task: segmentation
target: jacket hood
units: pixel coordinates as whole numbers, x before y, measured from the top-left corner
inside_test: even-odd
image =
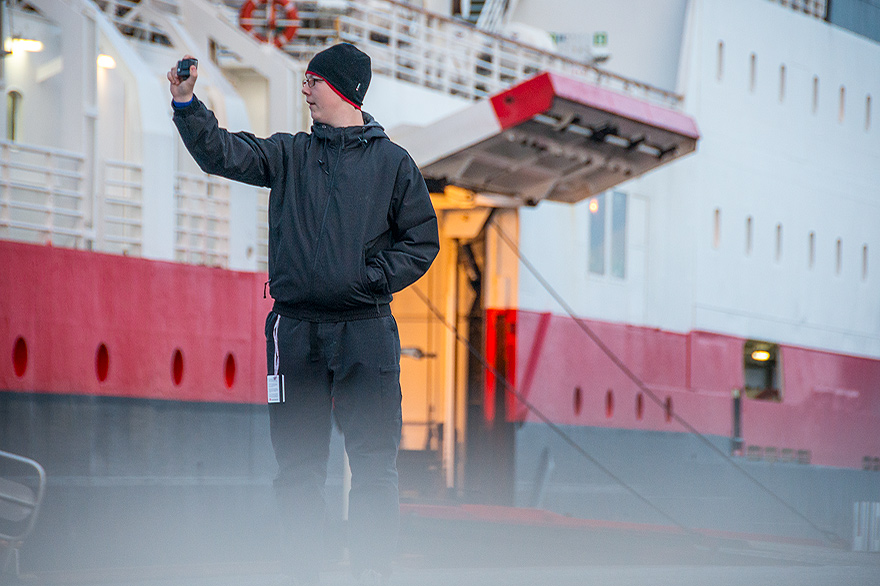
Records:
[[[313,124],[311,130],[312,136],[320,140],[333,144],[343,141],[343,146],[348,147],[361,145],[365,146],[370,140],[378,138],[388,138],[383,128],[368,112],[362,112],[365,122],[363,126],[339,127],[334,127],[321,123]]]

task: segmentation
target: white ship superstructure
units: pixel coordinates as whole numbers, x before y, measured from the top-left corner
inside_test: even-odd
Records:
[[[623,72],[675,90],[684,97],[683,109],[698,121],[703,139],[697,155],[616,188],[628,204],[624,250],[615,250],[612,224],[605,236],[605,255],[621,254],[626,264],[614,274],[614,258],[604,270],[590,269],[592,240],[589,202],[574,207],[549,205],[522,212],[522,248],[539,255],[542,270],[582,316],[678,331],[705,330],[875,358],[880,357],[880,299],[877,282],[880,199],[880,140],[871,119],[872,99],[880,90],[880,48],[877,43],[777,3],[757,0],[737,3],[704,1],[672,3],[636,24],[618,12],[616,23],[627,31],[614,43],[612,64],[627,68]],[[553,31],[573,21],[605,16],[600,8],[573,1],[554,11],[523,5],[513,15]],[[520,307],[538,311],[559,311],[535,282],[524,276],[520,288]],[[661,16],[679,13],[684,18],[668,26],[657,26]],[[613,203],[608,195],[604,213],[611,220]]]

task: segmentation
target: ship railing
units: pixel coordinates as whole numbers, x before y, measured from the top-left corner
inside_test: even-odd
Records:
[[[603,70],[590,63],[538,48],[492,32],[480,30],[470,23],[436,14],[395,0],[374,0],[370,2],[347,2],[347,9],[338,19],[339,40],[356,44],[371,55],[375,72],[430,88],[473,99],[479,99],[498,92],[541,71],[554,71],[591,83],[672,107],[678,107],[683,99],[680,95]]]
[[[551,71],[673,108],[680,107],[683,97],[678,94],[601,69],[592,62],[580,60],[530,45],[494,32],[483,30],[464,20],[437,14],[398,0],[337,0],[330,3],[296,0],[297,20],[276,19],[276,25],[282,28],[289,25],[298,27],[296,35],[282,49],[295,58],[306,60],[327,46],[342,41],[354,43],[371,55],[375,73],[469,99],[479,99],[498,92],[539,72]],[[224,9],[225,18],[238,25],[238,11],[242,0],[212,0]],[[245,23],[256,27],[265,26],[265,17],[256,16]],[[125,24],[130,27],[133,21],[129,19]]]
[[[85,226],[87,202],[84,193],[84,157],[79,154],[59,149],[28,145],[0,140],[0,238],[5,239],[75,248],[84,247],[90,236]]]
[[[475,99],[498,92],[539,71],[555,71],[585,81],[673,107],[679,106],[683,98],[678,94],[601,69],[594,64],[535,47],[478,27],[464,20],[443,16],[398,0],[338,0],[319,2],[315,0],[293,0],[297,10],[297,20],[276,19],[277,27],[297,26],[297,35],[282,48],[297,59],[307,59],[323,48],[341,40],[356,43],[380,61],[379,73],[428,87]],[[143,41],[170,45],[169,36],[142,15],[143,3],[138,0],[94,0],[124,35]],[[828,0],[769,0],[783,6],[824,20],[828,14]],[[481,15],[484,27],[493,28],[503,17],[496,12],[503,5],[499,2],[489,2]],[[224,8],[226,19],[239,25],[238,12],[244,0],[209,0]],[[153,0],[152,6],[173,13],[179,13],[177,4],[186,0]],[[243,24],[265,26],[265,14],[257,14]]]
[[[142,249],[142,218],[143,170],[141,166],[133,163],[111,160],[105,160],[103,171],[103,193],[98,205],[99,209],[98,216],[101,220],[96,223],[96,243],[99,250],[110,253],[140,256]]]
[[[828,0],[770,0],[786,7],[788,7],[796,11],[804,13],[825,20],[827,15]]]
[[[206,175],[177,173],[175,187],[176,219],[175,256],[177,261],[225,268],[229,267],[229,206],[230,198],[228,182],[224,179]]]

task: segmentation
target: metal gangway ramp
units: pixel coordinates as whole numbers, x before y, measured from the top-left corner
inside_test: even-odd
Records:
[[[551,72],[544,72],[427,126],[391,128],[391,138],[406,147],[427,179],[473,191],[485,201],[506,207],[533,205],[545,200],[575,203],[669,163],[696,150],[700,136],[694,119],[682,111]]]

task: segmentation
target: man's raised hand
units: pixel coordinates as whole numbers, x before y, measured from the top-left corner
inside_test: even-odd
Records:
[[[170,90],[174,101],[180,103],[185,103],[190,101],[193,96],[195,83],[198,77],[198,69],[196,65],[191,65],[189,69],[189,77],[185,79],[181,79],[177,73],[177,65],[171,68],[167,74],[167,78],[170,83]],[[195,59],[192,55],[184,55],[184,59]]]

